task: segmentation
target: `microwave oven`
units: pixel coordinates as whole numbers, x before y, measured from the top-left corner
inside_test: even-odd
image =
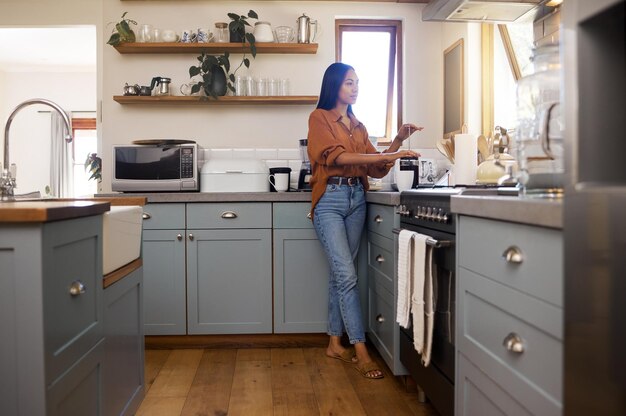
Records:
[[[199,165],[201,149],[194,143],[181,144],[127,145],[113,145],[112,182],[112,190],[126,192],[188,192],[199,191]]]

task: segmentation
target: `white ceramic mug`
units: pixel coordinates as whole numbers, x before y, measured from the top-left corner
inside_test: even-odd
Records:
[[[270,183],[274,188],[278,192],[284,192],[288,190],[289,186],[289,179],[290,173],[274,173],[270,174],[268,179]]]
[[[207,43],[212,41],[213,39],[213,34],[208,30],[210,29],[202,28],[198,28],[197,33],[197,42],[200,43]]]
[[[162,31],[161,36],[161,40],[164,42],[177,42],[179,39],[179,37],[174,30],[168,29],[166,29]]]
[[[191,43],[195,42],[197,37],[196,33],[192,30],[183,30],[181,33],[181,40],[179,40],[183,43]]]

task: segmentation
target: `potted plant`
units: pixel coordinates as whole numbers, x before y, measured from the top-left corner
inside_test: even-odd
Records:
[[[92,173],[88,180],[94,179],[101,183],[102,180],[101,172],[102,170],[102,161],[100,157],[98,157],[96,153],[91,153],[87,155],[87,157],[84,166],[85,171]]]
[[[135,42],[136,39],[134,31],[130,28],[130,24],[137,25],[137,22],[133,20],[125,18],[127,12],[124,12],[122,16],[121,15],[122,20],[115,24],[115,28],[112,34],[107,43],[113,46],[116,46],[124,42]]]
[[[235,92],[234,81],[235,83],[235,75],[242,65],[249,69],[251,63],[245,52],[240,63],[234,71],[230,73],[231,66],[229,59],[230,55],[227,51],[223,55],[217,56],[209,55],[203,52],[200,56],[197,57],[198,65],[189,67],[189,74],[191,78],[200,75],[202,80],[193,85],[191,91],[192,95],[204,89],[205,94],[214,98],[225,95],[228,90]],[[246,16],[233,13],[227,13],[230,19],[229,30],[231,34],[231,41],[233,41],[232,35],[236,33],[236,38],[244,45],[247,41],[250,46],[250,53],[254,59],[256,56],[256,51],[255,38],[253,34],[245,32],[245,27],[250,25],[246,19],[251,18],[258,19],[258,14],[251,9]]]

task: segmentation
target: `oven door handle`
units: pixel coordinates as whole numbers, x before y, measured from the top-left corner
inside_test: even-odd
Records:
[[[430,237],[426,240],[426,244],[434,248],[445,248],[454,246],[454,241],[450,240],[436,240]],[[402,229],[394,228],[393,231],[394,234],[399,234]]]

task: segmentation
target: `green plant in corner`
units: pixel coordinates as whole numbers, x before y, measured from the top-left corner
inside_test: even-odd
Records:
[[[189,74],[191,78],[198,75],[202,76],[202,80],[193,85],[191,92],[193,95],[203,89],[207,97],[210,96],[216,99],[220,96],[225,95],[228,89],[235,93],[234,81],[235,83],[235,75],[242,66],[250,68],[250,61],[247,57],[245,51],[240,62],[234,71],[230,74],[230,55],[227,51],[223,55],[217,56],[209,55],[203,52],[197,59],[200,64],[189,67]],[[246,26],[251,26],[247,20],[249,18],[258,19],[257,13],[250,9],[247,15],[240,15],[233,13],[228,13],[228,16],[231,20],[229,27],[229,31],[234,34],[236,39],[241,39],[242,46],[249,42],[250,48],[250,53],[254,59],[257,53],[254,34],[245,32]]]
[[[94,179],[98,181],[98,183],[102,181],[101,170],[102,172],[102,161],[100,157],[98,157],[96,153],[91,153],[87,155],[87,157],[84,166],[85,171],[91,173],[91,175],[88,180]]]
[[[137,22],[133,20],[125,18],[127,12],[124,12],[121,17],[122,19],[121,21],[115,24],[115,28],[112,34],[107,43],[113,46],[116,46],[124,42],[135,42],[136,37],[134,31],[130,28],[130,24],[137,25]]]

